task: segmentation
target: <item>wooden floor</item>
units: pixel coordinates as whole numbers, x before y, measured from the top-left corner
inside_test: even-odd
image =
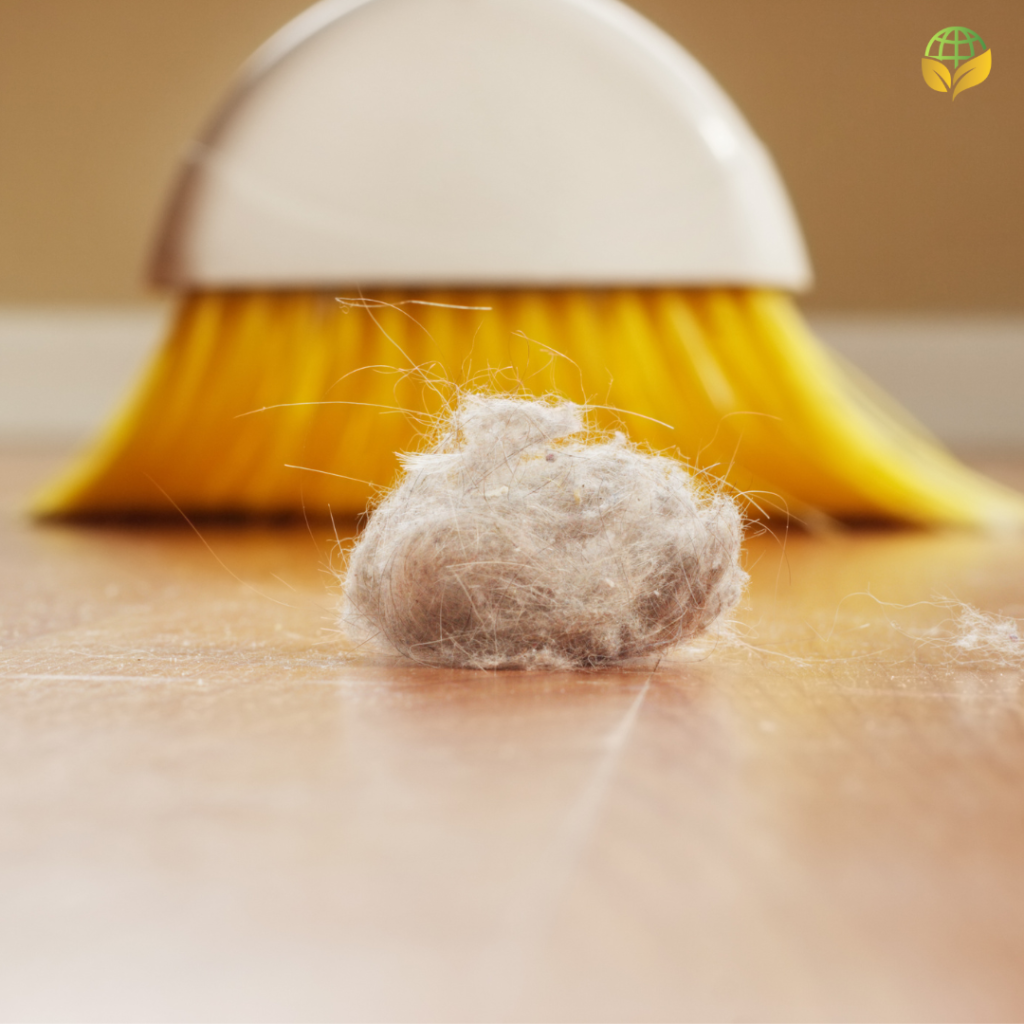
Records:
[[[1020,671],[953,659],[940,642],[948,609],[886,606],[951,596],[1024,619],[1024,541],[904,532],[841,532],[753,538],[748,548],[753,584],[741,616],[749,649],[722,649],[699,661],[584,675],[427,671],[404,664],[346,660],[330,634],[334,594],[327,532],[203,530],[216,558],[189,529],[142,530],[29,525],[17,504],[53,461],[10,452],[0,460],[3,510],[0,543],[0,1016],[6,1020],[548,1019],[553,1020],[767,1019],[1018,1020],[1024,1017],[1024,727]]]

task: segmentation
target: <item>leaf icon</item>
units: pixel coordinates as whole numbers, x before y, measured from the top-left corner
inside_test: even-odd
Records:
[[[950,73],[945,64],[940,61],[924,57],[922,61],[922,71],[925,82],[931,89],[941,92],[948,92],[952,85]]]
[[[959,93],[982,83],[990,75],[992,60],[992,50],[988,49],[960,66],[952,77],[952,84],[955,86],[952,97],[953,101]]]

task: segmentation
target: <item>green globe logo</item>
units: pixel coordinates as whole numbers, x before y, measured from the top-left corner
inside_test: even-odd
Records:
[[[987,49],[983,39],[976,33],[964,27],[949,27],[938,32],[930,39],[924,56],[945,62],[952,62],[954,71],[961,64],[981,53]]]
[[[922,72],[927,86],[938,92],[952,92],[952,100],[961,92],[980,84],[988,77],[991,69],[991,52],[979,34],[963,26],[955,26],[939,30],[928,42],[922,62]]]

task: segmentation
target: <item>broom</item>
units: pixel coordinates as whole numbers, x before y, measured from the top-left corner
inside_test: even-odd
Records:
[[[407,449],[446,398],[438,379],[459,387],[497,373],[520,389],[593,402],[605,424],[624,422],[632,436],[730,481],[756,512],[973,526],[1024,523],[1024,498],[963,467],[892,402],[836,362],[808,331],[788,293],[807,286],[809,271],[798,226],[769,156],[715,83],[678,44],[617,0],[322,0],[262,47],[187,163],[172,199],[157,250],[154,279],[185,291],[166,343],[128,405],[92,450],[37,499],[36,513],[52,517],[166,513],[169,499],[191,514],[291,515],[301,510],[357,515],[397,471],[396,451]]]

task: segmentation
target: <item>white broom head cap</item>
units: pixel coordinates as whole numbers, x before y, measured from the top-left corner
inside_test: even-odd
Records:
[[[810,284],[810,268],[798,223],[771,158],[732,103],[702,67],[670,37],[618,0],[323,0],[283,28],[246,65],[235,88],[187,158],[168,210],[152,268],[156,282],[182,288],[279,288],[364,286],[763,286],[799,290]]]

